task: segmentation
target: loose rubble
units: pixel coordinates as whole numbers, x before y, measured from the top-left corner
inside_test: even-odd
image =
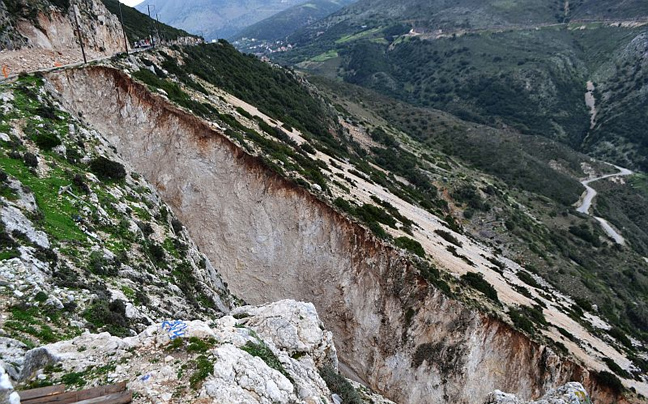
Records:
[[[506,393],[496,390],[490,394],[484,404],[590,404],[592,403],[585,389],[582,384],[575,382],[570,382],[556,389],[551,390],[537,401],[527,401],[519,399],[515,395]]]

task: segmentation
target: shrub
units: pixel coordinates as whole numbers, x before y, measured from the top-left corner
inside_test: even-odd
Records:
[[[261,358],[269,367],[278,371],[291,381],[293,381],[292,377],[289,375],[279,360],[269,347],[262,342],[258,343],[254,343],[249,340],[245,345],[241,346],[241,349],[247,352],[251,355]]]
[[[32,139],[36,145],[40,148],[44,150],[50,150],[57,146],[61,145],[61,140],[53,133],[40,133],[33,135]]]
[[[618,377],[611,373],[606,371],[601,371],[593,375],[595,378],[601,385],[609,387],[611,390],[618,394],[625,390],[623,385]]]
[[[195,390],[199,388],[204,380],[213,373],[214,368],[213,364],[206,356],[202,355],[197,358],[196,363],[196,370],[190,378],[190,384],[191,388]]]
[[[320,375],[325,382],[330,391],[337,394],[342,398],[342,402],[346,404],[364,404],[358,393],[348,380],[342,376],[329,366],[325,366],[319,370]]]
[[[312,155],[316,154],[316,151],[310,144],[306,143],[302,143],[300,146],[301,149],[305,152]]]
[[[105,179],[119,180],[125,178],[126,174],[125,169],[123,165],[117,162],[108,159],[102,156],[101,156],[91,161],[90,166],[90,170],[100,178]]]
[[[191,352],[204,353],[206,352],[214,346],[215,341],[214,339],[202,340],[196,337],[191,337],[189,340],[189,344],[187,347],[187,352]],[[175,339],[179,340],[180,338]]]
[[[627,336],[622,330],[617,327],[613,326],[608,332],[609,335],[616,339],[624,345],[629,348],[633,348],[632,342],[630,340]],[[614,372],[617,373],[618,375],[618,372]]]
[[[117,299],[109,303],[107,300],[100,300],[95,303],[83,313],[83,317],[96,328],[100,328],[105,327],[110,334],[121,337],[129,336],[128,321],[125,311],[125,303],[121,300]]]
[[[446,231],[439,229],[433,231],[440,236],[445,240],[461,248],[462,244],[456,237],[455,237],[450,233]]]
[[[509,316],[511,319],[515,327],[520,330],[524,331],[530,334],[534,334],[535,330],[534,324],[519,310],[511,308],[509,312]]]
[[[426,256],[425,251],[422,246],[419,242],[408,237],[399,237],[394,240],[396,245],[401,248],[403,248],[423,258]]]
[[[103,276],[117,276],[120,265],[117,263],[104,257],[102,252],[98,251],[94,251],[90,254],[89,269],[93,274]]]
[[[182,223],[177,218],[173,218],[171,222],[172,227],[173,229],[176,234],[180,233],[182,231],[183,227]]]
[[[79,190],[85,194],[89,194],[91,191],[87,184],[85,182],[83,177],[79,174],[75,174],[75,175],[72,180],[73,185]]]
[[[517,272],[517,277],[525,283],[533,287],[540,289],[542,289],[541,285],[528,273],[522,270]]]
[[[84,373],[82,372],[73,372],[63,375],[61,378],[61,382],[69,386],[76,386],[81,387],[85,386],[86,382],[84,379]]]
[[[148,248],[148,250],[153,261],[157,264],[161,264],[165,262],[165,253],[164,248],[157,244],[153,242],[152,241]]]
[[[252,115],[247,112],[247,111],[240,107],[236,107],[236,111],[241,115],[249,119],[253,119]]]
[[[483,293],[487,297],[495,302],[499,302],[497,291],[484,279],[482,274],[473,272],[469,272],[461,276],[462,281],[466,284]]]
[[[29,152],[26,152],[23,156],[23,160],[24,164],[28,167],[35,168],[38,166],[38,160],[37,156]]]
[[[48,299],[48,295],[44,292],[43,291],[39,291],[35,296],[34,299],[35,301],[43,303],[44,302]]]
[[[603,358],[603,360],[609,368],[611,370],[616,374],[622,377],[627,378],[631,378],[631,376],[627,371],[622,368],[615,362],[610,358],[605,357],[607,358]]]

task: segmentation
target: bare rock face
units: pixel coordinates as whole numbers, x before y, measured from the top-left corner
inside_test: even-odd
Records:
[[[152,95],[142,86],[133,82],[123,73],[105,67],[62,72],[48,76],[52,87],[71,111],[79,112],[118,148],[123,157],[153,183],[190,231],[201,248],[218,267],[234,292],[255,304],[288,298],[313,302],[327,327],[332,331],[345,372],[393,400],[403,403],[481,402],[496,388],[514,391],[525,399],[539,397],[551,388],[574,380],[592,384],[587,371],[570,361],[558,358],[546,347],[536,344],[501,321],[487,316],[447,297],[424,281],[401,253],[384,245],[362,228],[352,223],[304,190],[270,172],[256,159],[248,155],[205,123]],[[601,402],[612,402],[615,398],[600,389],[597,394]]]
[[[0,65],[5,66],[9,74],[58,66],[83,61],[76,29],[77,19],[88,60],[109,56],[124,50],[123,33],[118,18],[107,10],[100,0],[70,0],[70,6],[64,8],[56,6],[46,0],[23,2],[11,2],[17,10],[9,9],[0,2],[0,24],[3,28],[0,34],[0,49],[8,49],[0,54]]]
[[[518,399],[515,395],[504,393],[498,390],[490,394],[484,404],[592,404],[590,398],[582,384],[574,382],[570,382],[556,389],[552,389],[540,399],[536,401],[527,401]]]
[[[46,1],[40,0],[25,6],[22,13],[13,16],[14,28],[24,39],[22,46],[13,46],[19,48],[25,45],[29,47],[60,51],[78,47],[78,37],[75,32],[77,18],[85,46],[89,51],[106,52],[114,53],[123,49],[122,34],[121,27],[116,16],[110,13],[99,0],[71,0],[68,8],[57,7]],[[5,13],[4,18],[8,21],[10,16]]]

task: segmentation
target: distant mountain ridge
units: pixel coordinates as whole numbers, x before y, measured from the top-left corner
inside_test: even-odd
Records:
[[[617,164],[643,170],[648,170],[648,83],[646,79],[648,36],[648,2],[636,0],[617,2],[606,0],[586,0],[571,2],[559,2],[522,0],[514,2],[463,0],[454,2],[444,1],[405,0],[396,6],[385,0],[361,0],[289,36],[291,51],[273,56],[278,62],[296,64],[306,69],[367,87],[415,105],[440,109],[466,120],[497,126],[513,127],[523,133],[540,135],[561,141],[576,149]],[[593,122],[584,100],[588,82],[593,82],[597,114]]]
[[[312,0],[305,3],[294,6],[248,27],[241,31],[231,39],[236,39],[245,37],[269,40],[282,39],[304,26],[325,17],[354,2],[354,0]]]
[[[231,37],[244,28],[295,5],[305,2],[305,0],[245,0],[241,1],[231,0],[197,0],[190,2],[178,0],[146,0],[135,7],[142,12],[147,14],[150,5],[152,18],[159,14],[160,21],[173,26],[201,36],[208,40]]]
[[[230,39],[240,51],[261,54],[271,52],[285,45],[286,38],[298,30],[322,19],[348,5],[356,0],[312,0],[305,3],[294,6],[250,26],[244,29]]]

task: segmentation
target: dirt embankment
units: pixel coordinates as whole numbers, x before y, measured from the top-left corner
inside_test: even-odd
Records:
[[[314,302],[327,328],[333,331],[340,357],[350,375],[366,383],[389,398],[402,403],[478,402],[494,389],[515,392],[523,398],[536,398],[552,387],[573,380],[584,382],[598,403],[611,403],[619,398],[598,383],[581,366],[558,357],[547,348],[533,342],[504,323],[447,297],[424,281],[402,253],[387,246],[306,191],[273,173],[258,159],[250,156],[204,122],[172,106],[120,72],[109,68],[92,67],[47,75],[52,87],[70,110],[79,113],[111,142],[131,165],[153,183],[193,235],[197,243],[217,266],[232,290],[251,304],[288,298]]]

